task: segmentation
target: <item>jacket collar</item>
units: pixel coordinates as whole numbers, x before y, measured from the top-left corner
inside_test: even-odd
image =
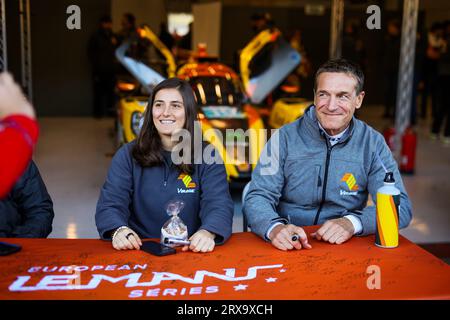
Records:
[[[326,135],[320,128],[318,124],[318,120],[316,114],[315,104],[311,104],[307,109],[303,117],[305,126],[304,125],[305,134],[306,134],[315,140],[324,140],[328,143],[328,139]],[[353,134],[355,127],[355,120],[354,115],[350,122],[348,129],[340,140],[337,144],[343,143],[350,139]],[[303,130],[300,126],[300,131],[304,131]]]

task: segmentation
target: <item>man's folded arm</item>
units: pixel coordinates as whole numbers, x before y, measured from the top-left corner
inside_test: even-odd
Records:
[[[277,222],[286,224],[287,220],[279,216],[276,210],[284,183],[284,178],[283,169],[286,149],[283,137],[282,130],[278,130],[267,143],[262,152],[259,161],[252,174],[252,179],[247,193],[244,200],[243,210],[252,231],[267,241],[267,233]]]

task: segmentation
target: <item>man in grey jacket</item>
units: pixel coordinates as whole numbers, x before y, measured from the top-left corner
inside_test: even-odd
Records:
[[[334,244],[342,244],[354,235],[364,236],[375,233],[376,223],[376,206],[366,206],[369,193],[375,200],[377,189],[382,186],[386,170],[393,172],[397,187],[401,192],[399,214],[399,227],[403,228],[408,225],[412,217],[410,201],[406,192],[396,163],[381,134],[363,122],[354,118],[354,112],[361,107],[365,93],[363,89],[364,75],[358,66],[343,59],[329,60],[320,67],[315,76],[314,105],[308,108],[303,117],[279,129],[266,145],[255,168],[243,208],[252,231],[281,250],[311,248],[307,236],[301,226],[322,225],[311,237]],[[293,235],[298,235],[298,241],[293,241]]]

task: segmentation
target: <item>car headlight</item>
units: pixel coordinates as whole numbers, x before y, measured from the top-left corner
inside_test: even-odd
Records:
[[[132,113],[131,118],[131,128],[133,133],[137,136],[139,135],[143,122],[143,113],[135,111],[135,112]]]

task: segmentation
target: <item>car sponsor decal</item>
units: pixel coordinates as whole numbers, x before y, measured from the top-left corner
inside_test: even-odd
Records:
[[[220,106],[211,106],[209,107],[202,107],[202,110],[205,115],[206,118],[211,119],[243,119],[245,118],[245,114],[236,107]]]

